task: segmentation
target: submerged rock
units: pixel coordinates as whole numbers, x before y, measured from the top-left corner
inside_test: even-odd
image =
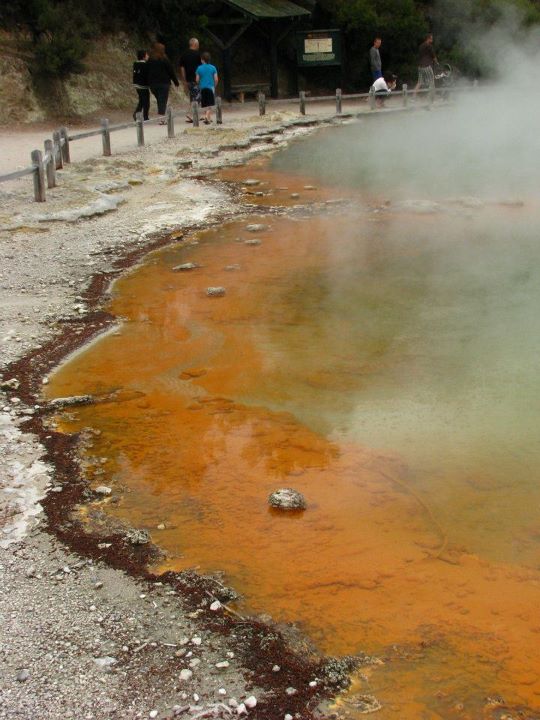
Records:
[[[259,185],[261,181],[257,179],[250,178],[243,180],[243,184],[247,186],[255,186]]]
[[[421,214],[433,214],[442,212],[444,208],[438,202],[427,200],[402,200],[391,207],[395,211],[403,211]]]
[[[244,241],[244,245],[245,244],[249,246],[258,246],[262,244],[262,242],[260,239],[252,238],[254,239],[249,239]]]
[[[250,224],[246,226],[246,231],[251,232],[262,232],[269,229],[269,225],[258,223],[254,223],[256,224]]]
[[[224,267],[225,272],[226,271],[237,271],[241,269],[241,266],[238,264],[231,264]]]
[[[125,532],[125,537],[128,542],[133,545],[144,545],[150,543],[150,537],[149,533],[145,530],[131,528]]]
[[[95,401],[94,397],[90,395],[81,395],[77,396],[63,397],[54,399],[49,402],[49,407],[52,409],[60,409],[65,407],[69,407],[79,405],[90,404]]]
[[[226,291],[224,287],[218,286],[216,287],[208,287],[206,291],[207,296],[212,297],[220,297],[225,295]]]
[[[349,702],[354,706],[355,710],[361,714],[370,714],[379,711],[382,707],[381,703],[372,695],[362,695]]]
[[[275,491],[269,496],[268,501],[272,507],[285,510],[305,510],[307,506],[304,496],[299,492],[291,488],[282,488]]]
[[[96,487],[94,492],[99,495],[107,496],[112,494],[112,490],[110,487],[102,485]]]
[[[188,262],[173,267],[172,270],[175,272],[179,272],[192,270],[201,267],[196,263],[192,262]]]

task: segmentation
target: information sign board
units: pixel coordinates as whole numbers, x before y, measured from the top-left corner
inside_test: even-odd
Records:
[[[304,31],[296,33],[297,43],[297,65],[301,67],[314,66],[341,65],[341,34],[340,30],[318,30],[314,31]]]

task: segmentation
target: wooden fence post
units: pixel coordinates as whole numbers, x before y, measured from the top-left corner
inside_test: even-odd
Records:
[[[174,138],[175,136],[174,119],[174,115],[171,107],[169,106],[166,111],[167,125],[168,138]]]
[[[306,103],[305,99],[306,95],[305,96],[305,91],[300,91],[299,95],[300,105],[300,114],[305,116],[306,112]]]
[[[403,102],[403,106],[406,108],[408,105],[408,85],[403,83],[402,88]]]
[[[373,110],[376,108],[376,100],[375,93],[373,89],[373,87],[371,87],[369,91],[369,99],[368,97],[370,109]]]
[[[221,124],[223,123],[222,114],[222,101],[221,97],[217,96],[216,97],[216,122],[217,124]]]
[[[42,154],[40,150],[34,150],[31,154],[31,161],[35,169],[33,174],[34,192],[34,197],[36,202],[46,202],[45,178],[43,162],[42,158]]]
[[[337,90],[336,88],[336,114],[341,116],[342,112],[342,90],[338,88]]]
[[[263,117],[266,113],[266,101],[265,94],[261,92],[259,92],[258,97],[259,111],[259,115]]]
[[[68,164],[71,162],[70,155],[70,151],[69,138],[68,131],[66,127],[60,127],[60,137],[63,142],[61,145],[63,163]]]
[[[55,169],[63,169],[64,165],[64,155],[61,144],[61,135],[60,131],[53,131],[53,140],[55,152]]]
[[[193,101],[192,106],[192,112],[193,126],[195,127],[199,127],[199,110],[198,103]]]
[[[144,146],[145,142],[144,137],[144,125],[143,114],[144,113],[140,112],[136,114],[136,125],[137,141],[137,145],[140,147]]]
[[[111,156],[111,146],[109,126],[109,120],[105,118],[101,119],[102,136],[103,156]]]
[[[56,185],[56,168],[55,149],[52,140],[48,139],[44,142],[45,153],[49,155],[49,158],[46,165],[47,187],[50,188],[54,188]]]

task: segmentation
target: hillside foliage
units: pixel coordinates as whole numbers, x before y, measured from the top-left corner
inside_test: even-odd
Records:
[[[374,37],[379,34],[383,39],[381,51],[384,67],[391,69],[402,77],[414,77],[416,61],[416,48],[428,30],[433,32],[439,58],[458,67],[462,73],[474,76],[488,72],[489,68],[483,67],[469,39],[471,28],[489,28],[511,12],[518,19],[517,26],[540,23],[540,0],[435,0],[428,2],[409,0],[318,0],[312,21],[314,27],[340,27],[344,32],[348,79],[351,86],[361,85],[369,78],[367,51]],[[130,0],[5,0],[0,6],[0,27],[19,33],[33,57],[33,70],[36,75],[63,78],[82,71],[90,40],[98,34],[123,30],[139,36],[144,43],[156,36],[165,41],[169,48],[180,48],[193,33],[204,33],[206,3],[201,0],[147,0],[143,3],[134,3]]]

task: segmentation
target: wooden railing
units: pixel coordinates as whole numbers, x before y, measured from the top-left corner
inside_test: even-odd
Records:
[[[38,149],[31,151],[31,164],[25,168],[5,174],[0,176],[0,183],[17,179],[29,175],[33,176],[34,198],[36,202],[46,202],[46,189],[56,187],[56,170],[61,169],[67,164],[71,162],[70,153],[70,143],[79,140],[96,136],[102,136],[102,156],[112,156],[111,139],[111,133],[132,127],[136,129],[137,146],[144,146],[144,128],[149,125],[156,124],[166,124],[168,138],[175,138],[174,119],[184,113],[180,111],[174,113],[169,106],[164,121],[160,118],[144,121],[141,113],[137,113],[135,121],[111,125],[108,119],[102,119],[101,128],[69,135],[67,128],[63,127],[53,132],[53,138],[44,141],[44,152]],[[217,97],[216,102],[216,120],[217,124],[222,124],[222,107],[221,98]],[[192,103],[193,127],[199,127],[199,109],[197,103]]]
[[[38,202],[46,202],[46,189],[56,187],[56,170],[64,168],[64,164],[70,163],[70,143],[79,140],[101,135],[103,156],[112,156],[111,133],[132,127],[136,129],[137,146],[144,146],[144,127],[159,123],[167,125],[167,138],[175,138],[174,118],[184,113],[180,111],[174,112],[169,106],[164,121],[160,118],[144,121],[141,113],[137,113],[135,121],[111,125],[108,119],[102,119],[101,128],[69,135],[65,126],[53,133],[53,139],[44,141],[44,152],[34,149],[31,154],[31,166],[0,176],[0,183],[9,181],[29,175],[33,175],[34,199]],[[305,92],[301,91],[298,98],[271,101],[272,106],[279,104],[289,104],[298,102],[300,115],[305,115],[307,103],[335,101],[336,115],[341,115],[343,102],[358,99],[367,99],[371,110],[375,110],[377,97],[373,92],[342,95],[341,89],[336,89],[335,95],[323,96],[307,96]],[[436,89],[435,87],[418,90],[419,94],[427,95],[428,104],[433,104],[437,92],[448,94],[457,90],[461,91],[476,88],[476,84],[470,87]],[[391,92],[391,97],[401,97],[403,108],[409,107],[410,93],[405,83],[400,91]],[[200,123],[198,103],[194,102],[191,107],[193,126],[198,127]],[[259,116],[264,116],[266,112],[266,96],[259,92],[258,99]],[[222,125],[222,99],[216,96],[216,122]]]

